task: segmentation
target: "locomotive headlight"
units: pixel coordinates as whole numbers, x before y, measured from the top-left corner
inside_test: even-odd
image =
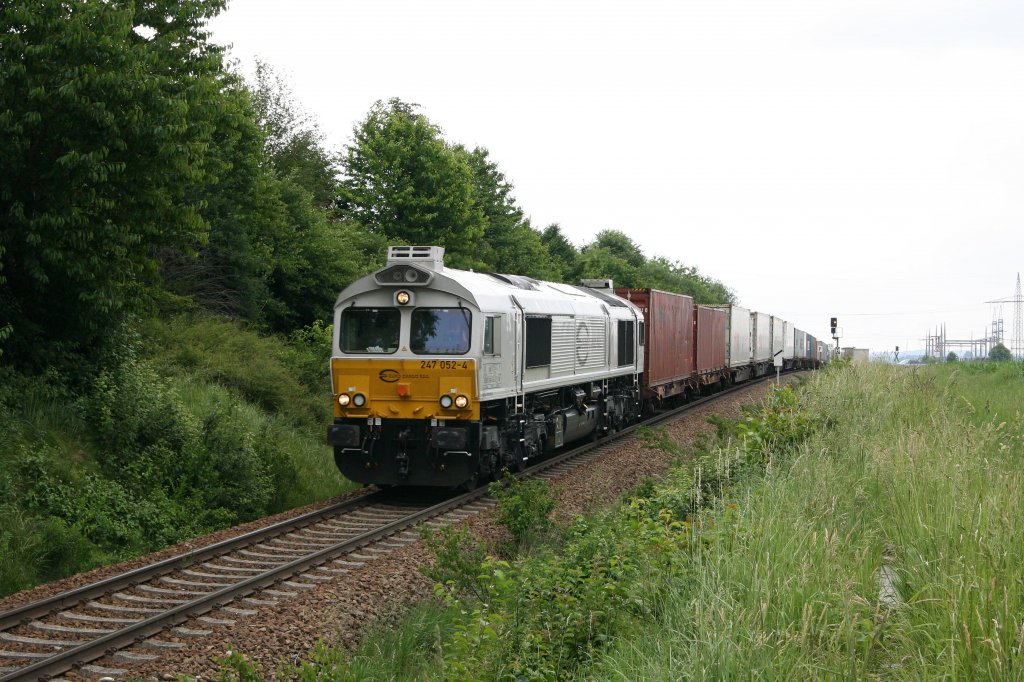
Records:
[[[406,282],[410,283],[414,283],[418,281],[419,277],[418,271],[410,267],[405,273],[404,277]]]
[[[411,301],[411,296],[409,292],[405,291],[398,291],[395,297],[396,302],[400,305],[406,305]]]
[[[343,394],[339,394],[337,399],[339,406],[344,407],[348,406],[350,404],[351,400],[350,396],[346,393],[341,393]]]
[[[454,401],[456,408],[460,409],[464,409],[468,405],[469,399],[464,395],[458,395]]]
[[[453,398],[449,395],[443,395],[439,400],[441,407],[447,409],[451,407],[453,403]]]
[[[356,393],[352,400],[353,404],[357,407],[362,407],[366,402],[366,397],[360,393]]]

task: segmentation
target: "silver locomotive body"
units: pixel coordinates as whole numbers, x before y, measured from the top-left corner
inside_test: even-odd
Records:
[[[346,287],[336,303],[331,368],[335,417],[328,434],[339,470],[354,481],[387,485],[467,486],[507,468],[519,469],[532,459],[571,441],[602,435],[639,418],[643,353],[640,310],[608,290],[539,281],[524,277],[457,270],[444,267],[442,247],[390,247],[386,267]]]

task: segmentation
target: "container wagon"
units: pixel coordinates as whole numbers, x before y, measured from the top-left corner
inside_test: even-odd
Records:
[[[643,339],[645,345],[642,395],[646,403],[659,402],[673,398],[684,400],[692,396],[696,391],[694,339],[694,306],[692,297],[653,289],[616,287],[614,291],[616,295],[629,301],[641,309],[645,319]]]
[[[728,313],[722,309],[706,306],[696,305],[694,333],[695,367],[696,377],[702,387],[724,387],[731,376],[728,366],[725,341],[728,327]]]
[[[781,358],[784,354],[785,322],[780,318],[773,316],[771,318],[771,352],[773,365],[777,358]]]
[[[751,331],[752,361],[754,365],[754,376],[762,376],[768,373],[772,365],[772,343],[771,316],[765,313],[751,312]]]
[[[784,369],[792,369],[794,365],[794,325],[790,322],[784,322],[783,331],[784,336],[783,341],[784,345],[783,360],[783,365]]]
[[[734,305],[716,305],[711,307],[721,310],[727,314],[727,322],[725,334],[725,342],[727,363],[731,374],[730,380],[734,383],[744,381],[752,378],[751,347],[751,318],[749,309]]]
[[[798,369],[802,369],[806,367],[808,361],[806,339],[807,335],[804,331],[794,328],[794,345],[793,368]]]

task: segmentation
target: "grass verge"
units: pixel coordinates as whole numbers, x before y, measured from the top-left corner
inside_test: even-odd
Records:
[[[720,438],[691,464],[676,468],[664,484],[648,487],[613,510],[577,521],[551,544],[510,559],[472,547],[468,538],[448,538],[437,557],[452,573],[437,586],[440,599],[396,630],[368,638],[354,655],[324,646],[300,670],[300,679],[530,679],[647,680],[760,678],[1017,679],[1024,677],[1024,538],[1021,530],[1022,374],[1016,365],[986,369],[838,365],[817,375],[797,392],[783,391],[736,422],[718,422]]]

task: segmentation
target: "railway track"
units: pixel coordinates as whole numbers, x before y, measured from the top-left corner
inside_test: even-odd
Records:
[[[379,556],[418,539],[414,525],[445,526],[494,506],[485,486],[448,499],[399,497],[388,491],[377,491],[73,590],[0,614],[0,681],[48,679],[71,670],[98,677],[124,673],[116,664],[131,665],[157,660],[162,652],[185,646],[176,639],[207,636],[215,627],[233,624],[235,620],[256,615],[261,607],[270,606],[366,564]],[[526,469],[518,476],[553,478],[617,446],[617,440],[643,426],[655,426],[770,378],[766,377],[734,387],[661,414],[604,439],[578,447]],[[102,667],[91,663],[102,658],[110,663]]]

